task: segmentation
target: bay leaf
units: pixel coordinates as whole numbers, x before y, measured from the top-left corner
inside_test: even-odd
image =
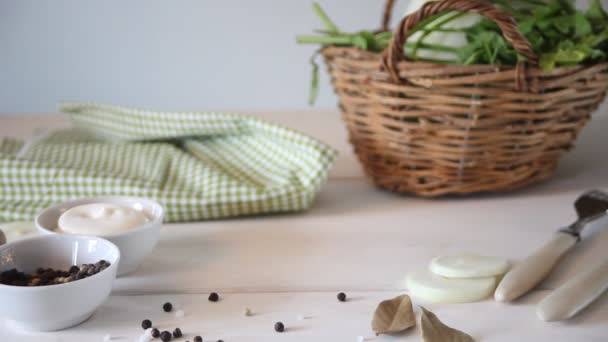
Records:
[[[394,334],[415,326],[416,321],[411,300],[409,296],[405,295],[401,295],[392,299],[383,301],[379,304],[375,311],[372,322],[372,329],[377,335],[382,334]]]
[[[423,307],[420,307],[422,311],[421,317],[422,337],[425,342],[474,342],[474,339],[469,335],[463,332],[450,327],[441,322],[434,313],[427,310]]]

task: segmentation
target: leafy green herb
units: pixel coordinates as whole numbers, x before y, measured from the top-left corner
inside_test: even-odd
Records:
[[[546,70],[559,66],[574,65],[591,61],[599,61],[605,59],[607,50],[599,45],[606,39],[603,33],[608,27],[606,14],[598,1],[594,1],[586,14],[576,9],[571,1],[565,0],[547,0],[543,1],[516,1],[518,7],[498,1],[493,1],[505,9],[511,11],[518,21],[518,27],[530,42],[540,58],[540,67]],[[503,39],[498,26],[488,19],[484,19],[467,30],[468,45],[463,49],[458,62],[468,64],[499,64],[512,65],[517,61],[515,50]],[[491,31],[499,35],[490,39],[486,32]]]
[[[606,23],[608,20],[608,15],[602,7],[600,0],[591,0],[589,7],[586,13],[586,17],[587,17],[594,27],[594,31],[600,30],[607,25]]]
[[[574,25],[575,29],[574,36],[577,38],[581,38],[588,35],[593,33],[593,31],[591,23],[587,18],[582,12],[577,12],[574,16]]]
[[[337,27],[327,15],[318,3],[313,3],[313,9],[324,25],[327,31],[331,34],[335,34],[339,33],[339,31]]]

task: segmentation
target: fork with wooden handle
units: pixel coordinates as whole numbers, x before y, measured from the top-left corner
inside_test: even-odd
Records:
[[[576,221],[567,227],[558,231],[545,245],[522,261],[506,274],[498,286],[495,292],[495,298],[497,301],[508,302],[518,298],[531,290],[547,276],[548,276],[561,257],[569,251],[580,239],[581,230],[587,225],[608,215],[608,193],[597,190],[584,193],[575,202],[575,207],[578,217]]]

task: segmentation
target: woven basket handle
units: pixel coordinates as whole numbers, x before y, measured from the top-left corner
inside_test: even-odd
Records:
[[[501,30],[505,39],[513,46],[516,51],[527,58],[528,62],[536,66],[538,59],[529,41],[518,31],[516,21],[513,16],[509,13],[500,9],[489,3],[484,3],[471,0],[443,0],[426,3],[417,11],[409,15],[403,19],[395,30],[389,46],[385,52],[384,63],[387,69],[395,82],[404,81],[400,78],[397,66],[399,62],[405,59],[404,51],[403,47],[408,37],[409,31],[422,21],[437,14],[447,11],[458,11],[478,14],[492,20],[497,23]],[[518,69],[524,69],[522,62],[518,62]]]
[[[392,12],[394,5],[394,0],[386,0],[382,19],[381,28],[382,31],[388,31],[391,19]]]

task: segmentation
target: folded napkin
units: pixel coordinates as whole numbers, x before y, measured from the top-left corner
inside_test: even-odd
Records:
[[[308,209],[325,180],[337,154],[332,148],[306,135],[248,116],[221,113],[159,112],[104,105],[69,102],[60,104],[60,110],[70,115],[74,128],[50,132],[44,136],[27,143],[9,138],[0,138],[0,221],[25,220],[32,219],[38,211],[55,203],[78,197],[109,195],[141,196],[157,200],[166,207],[168,222],[214,219],[266,213],[298,211]]]

